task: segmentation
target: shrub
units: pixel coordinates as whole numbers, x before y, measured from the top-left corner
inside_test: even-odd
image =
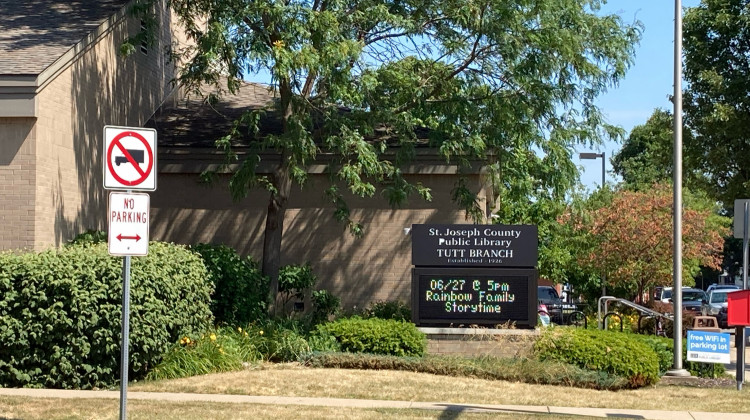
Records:
[[[266,321],[258,325],[249,325],[247,328],[248,333],[252,336],[260,338],[258,342],[258,350],[264,359],[275,362],[284,362],[297,361],[303,356],[312,352],[311,348],[307,341],[305,331],[305,327],[302,322],[298,320],[280,318]]]
[[[318,280],[308,263],[302,266],[296,265],[287,265],[280,268],[279,273],[279,292],[283,297],[284,304],[288,303],[292,297],[303,300],[305,291],[313,287]]]
[[[364,317],[369,319],[373,317],[383,319],[390,319],[411,322],[411,309],[409,305],[398,300],[394,301],[379,301],[371,303],[369,307],[364,312]]]
[[[310,314],[309,320],[312,325],[316,325],[329,320],[328,317],[337,315],[340,310],[340,298],[332,294],[326,290],[318,290],[312,292],[311,297],[313,308],[312,312]]]
[[[247,324],[252,322],[266,319],[268,315],[269,291],[269,279],[263,275],[255,262],[249,257],[244,258],[239,256],[235,250],[223,245],[199,244],[191,248],[200,254],[208,271],[214,287],[211,304],[211,310],[218,324],[234,326]]]
[[[162,361],[147,374],[147,379],[154,380],[187,377],[211,373],[233,371],[243,369],[243,363],[258,361],[261,357],[257,347],[258,337],[250,334],[241,328],[222,328],[217,330],[212,329],[199,336],[184,336],[166,353]]]
[[[356,369],[397,370],[461,377],[472,377],[491,380],[519,381],[526,383],[571,386],[582,388],[615,390],[624,388],[629,384],[625,379],[605,372],[595,372],[564,363],[556,362],[542,362],[534,359],[489,357],[469,358],[448,356],[402,357],[366,354],[342,353],[315,353],[307,356],[303,361],[306,365],[313,367]]]
[[[339,320],[318,326],[318,333],[334,336],[340,344],[343,351],[368,353],[399,356],[422,356],[426,348],[426,336],[418,330],[414,324],[395,320],[384,320],[376,318],[364,319],[357,317],[339,319]]]
[[[0,254],[0,380],[0,386],[11,387],[29,386],[61,388],[88,388],[114,385],[119,377],[122,286],[122,259],[108,255],[106,243],[95,245],[70,245],[60,250],[21,254]],[[131,274],[130,355],[129,364],[131,377],[136,378],[144,375],[179,337],[205,329],[212,321],[209,305],[211,289],[203,263],[197,255],[180,246],[154,242],[149,245],[149,256],[132,258]]]
[[[654,384],[659,378],[659,362],[655,353],[648,345],[628,334],[616,332],[562,327],[545,331],[535,345],[534,349],[540,360],[555,360],[573,364],[582,368],[598,371],[602,371],[627,378],[630,386],[634,388]]]

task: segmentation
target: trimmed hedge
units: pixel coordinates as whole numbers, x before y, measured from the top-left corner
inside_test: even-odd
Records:
[[[245,325],[252,322],[268,319],[268,306],[270,293],[268,277],[263,276],[256,262],[249,257],[240,257],[234,249],[223,245],[199,244],[190,248],[200,254],[205,264],[214,287],[214,291],[212,295],[211,307],[216,323],[231,326]]]
[[[24,386],[85,389],[110,386],[118,382],[121,346],[122,259],[108,255],[106,244],[72,244],[60,250],[50,250],[39,253],[16,254],[0,253],[0,374],[0,387],[20,387]],[[205,267],[199,256],[177,245],[152,242],[149,246],[149,256],[132,258],[131,267],[130,361],[130,378],[142,377],[181,336],[205,330],[213,322],[209,307],[211,288]]]
[[[419,331],[414,324],[406,322],[393,320],[385,320],[377,318],[363,319],[359,317],[352,317],[337,320],[317,327],[317,333],[322,336],[332,336],[341,344],[341,350],[347,352],[402,356],[422,356],[426,349],[426,335]]]
[[[605,390],[618,390],[628,386],[626,379],[604,372],[595,372],[564,363],[556,362],[542,362],[533,359],[517,358],[499,358],[488,356],[473,358],[450,356],[429,355],[422,357],[401,357],[382,355],[343,353],[328,353],[311,353],[301,360],[307,366],[321,368],[387,370],[397,370],[458,377],[468,377],[492,380],[502,380],[538,384],[556,385]]]
[[[573,364],[582,368],[605,372],[627,378],[630,386],[634,388],[653,384],[659,380],[659,361],[656,354],[649,345],[629,334],[607,331],[560,327],[547,330],[535,344],[534,349],[540,360],[555,360]]]

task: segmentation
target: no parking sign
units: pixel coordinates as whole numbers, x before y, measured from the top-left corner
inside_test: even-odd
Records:
[[[152,129],[109,126],[104,126],[104,189],[156,191],[156,131]]]

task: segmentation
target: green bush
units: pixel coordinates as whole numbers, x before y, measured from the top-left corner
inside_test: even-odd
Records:
[[[69,245],[60,250],[21,254],[0,254],[0,370],[0,386],[9,387],[27,386],[82,389],[114,385],[119,377],[122,292],[122,259],[108,255],[106,243],[98,244]],[[142,377],[181,336],[204,330],[212,321],[209,305],[211,289],[203,263],[197,255],[180,246],[151,242],[148,256],[132,258],[130,289],[130,378]]]
[[[371,303],[364,312],[364,318],[370,318],[390,319],[411,322],[411,310],[410,306],[398,300],[393,301],[379,301]]]
[[[337,315],[340,310],[340,298],[332,294],[326,290],[318,290],[312,292],[311,297],[313,308],[309,317],[309,321],[313,326],[327,321],[329,317]]]
[[[631,335],[617,332],[561,327],[545,331],[535,345],[534,350],[540,360],[554,360],[573,364],[582,368],[597,371],[601,371],[627,378],[630,386],[634,388],[653,384],[659,379],[659,361],[656,354],[647,344]]]
[[[258,343],[258,349],[262,357],[267,360],[275,362],[284,362],[297,361],[303,356],[313,351],[308,343],[305,325],[301,321],[292,319],[279,318],[268,320],[258,325],[248,325],[247,330],[249,334],[255,337],[261,337]]]
[[[191,248],[200,254],[205,264],[214,287],[211,304],[211,309],[217,323],[231,326],[244,325],[252,322],[266,319],[268,315],[269,291],[269,279],[263,275],[255,262],[248,257],[244,258],[240,257],[235,250],[223,245],[199,244]]]
[[[251,363],[262,359],[258,349],[259,335],[251,334],[241,328],[234,329],[225,327],[217,330],[212,329],[198,336],[185,336],[172,346],[159,364],[148,372],[147,379],[152,380],[181,378],[211,373],[234,371],[242,369],[244,363]]]
[[[376,318],[364,319],[357,317],[339,319],[339,320],[318,326],[318,334],[334,336],[340,344],[343,351],[400,356],[422,356],[426,348],[426,336],[418,330],[414,324],[401,321],[380,319]]]
[[[308,263],[302,266],[296,265],[287,265],[280,268],[279,273],[279,294],[281,294],[284,306],[294,297],[300,300],[304,299],[305,292],[313,287],[317,281],[317,276],[312,272],[312,268]]]
[[[615,390],[627,387],[628,383],[625,379],[605,372],[595,372],[565,363],[555,362],[542,362],[533,359],[484,357],[470,358],[451,356],[402,357],[366,354],[342,353],[312,353],[302,360],[307,366],[329,368],[352,369],[400,370],[458,377],[470,377],[491,380],[502,380],[538,384],[573,386],[581,388]]]

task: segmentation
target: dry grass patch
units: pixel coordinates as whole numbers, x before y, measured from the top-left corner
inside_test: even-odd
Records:
[[[504,419],[535,420],[549,418],[549,415],[539,415],[516,413],[491,413],[445,412],[428,410],[376,409],[362,409],[334,407],[282,406],[272,405],[190,402],[174,402],[129,400],[127,413],[130,420],[166,420],[205,419],[217,420],[232,419],[284,419],[297,418],[309,420],[320,419],[349,420],[385,420],[400,419],[430,420],[452,418],[471,420]],[[78,399],[59,399],[16,397],[0,397],[0,419],[55,420],[85,420],[116,419],[119,415],[119,400]],[[574,419],[583,419],[579,415]],[[570,419],[574,417],[562,417]]]
[[[442,401],[460,403],[506,404],[629,409],[713,411],[726,412],[750,412],[750,390],[713,389],[682,387],[649,387],[636,390],[605,391],[546,385],[534,385],[512,382],[450,377],[411,372],[306,368],[296,364],[266,364],[257,369],[173,380],[133,384],[129,390],[136,391],[182,392],[197,393],[220,393],[249,395],[354,398],[385,400],[420,401]]]

